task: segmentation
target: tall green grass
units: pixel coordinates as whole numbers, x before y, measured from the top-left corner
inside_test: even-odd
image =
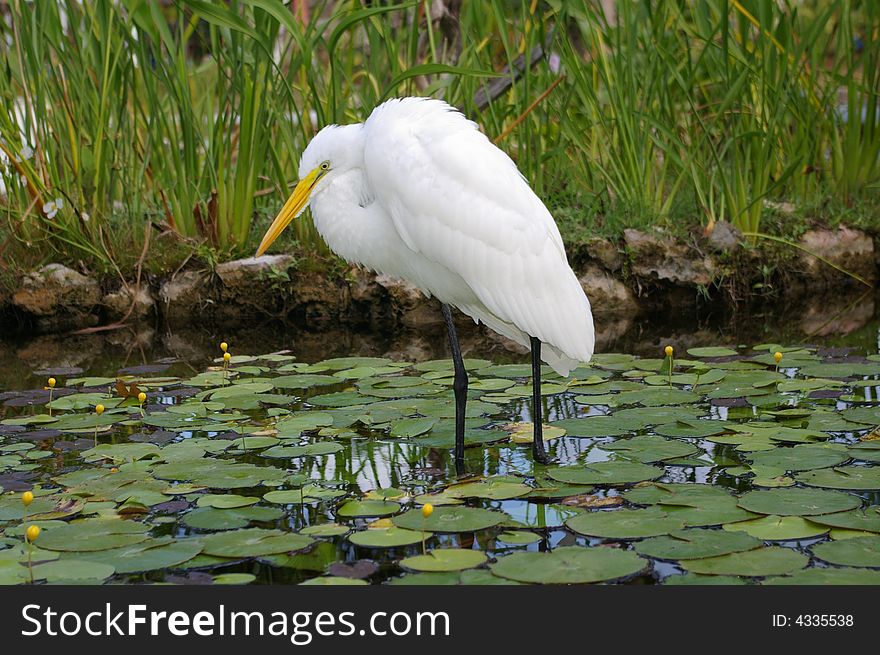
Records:
[[[154,258],[171,249],[182,257],[194,252],[215,259],[249,253],[296,178],[299,154],[323,124],[363,120],[383,99],[404,94],[441,96],[470,115],[513,156],[540,195],[582,226],[578,234],[656,224],[683,230],[725,219],[749,233],[759,232],[770,200],[814,208],[830,201],[860,206],[876,204],[880,174],[880,7],[868,0],[666,0],[621,0],[614,16],[605,15],[598,0],[464,2],[453,31],[430,19],[429,1],[362,4],[356,0],[320,1],[306,17],[281,0],[180,0],[167,8],[152,0],[12,2],[0,27],[0,128],[2,196],[0,200],[0,252],[4,261],[70,260],[101,267],[132,266],[154,224],[164,236],[147,244]],[[546,54],[484,107],[476,95],[539,48]],[[298,221],[289,237],[305,249],[322,248],[310,221]]]

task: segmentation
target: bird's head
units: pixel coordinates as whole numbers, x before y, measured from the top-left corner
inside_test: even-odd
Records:
[[[311,200],[329,187],[335,177],[341,173],[362,165],[363,156],[362,137],[362,124],[346,125],[331,125],[324,128],[315,135],[302,154],[299,167],[300,179],[294,190],[265,234],[255,256],[261,256],[286,227],[307,208]]]

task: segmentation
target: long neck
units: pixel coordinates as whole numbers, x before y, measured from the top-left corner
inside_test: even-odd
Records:
[[[374,198],[362,169],[354,168],[337,175],[331,184],[312,200],[311,209],[316,228],[331,249],[349,262],[361,264],[378,271],[395,274],[395,266],[388,253],[397,251],[396,245],[402,242],[388,216]]]

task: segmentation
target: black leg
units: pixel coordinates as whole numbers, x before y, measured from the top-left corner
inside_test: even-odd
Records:
[[[449,305],[442,303],[442,311],[447,329],[454,367],[454,378],[453,387],[455,399],[455,441],[454,454],[456,466],[459,474],[463,473],[464,455],[464,424],[468,385],[468,376],[462,358],[459,344]]]
[[[549,460],[546,453],[543,437],[543,423],[541,396],[541,340],[530,336],[532,364],[533,402],[532,415],[534,427],[533,432],[533,457],[538,462],[546,464]]]

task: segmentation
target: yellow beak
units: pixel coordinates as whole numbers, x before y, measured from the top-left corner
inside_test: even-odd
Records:
[[[318,166],[298,183],[294,190],[265,234],[256,252],[256,256],[262,255],[288,225],[303,212],[308,205],[311,192],[324,171]]]

